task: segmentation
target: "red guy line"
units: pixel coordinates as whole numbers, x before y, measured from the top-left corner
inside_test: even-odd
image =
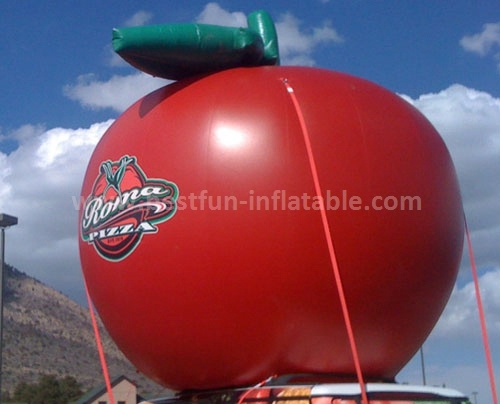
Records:
[[[320,203],[320,213],[331,262],[333,272],[342,309],[345,324],[356,371],[357,377],[361,389],[362,403],[368,404],[366,388],[361,369],[359,357],[348,309],[336,256],[333,242],[324,204],[323,195],[308,131],[303,114],[293,88],[286,79],[282,79],[285,86],[295,108],[299,121],[303,135],[311,170],[316,194]]]
[[[496,389],[494,372],[493,367],[488,335],[486,324],[485,315],[480,291],[478,274],[469,230],[464,212],[464,220],[466,237],[469,255],[474,282],[477,303],[480,321],[484,347],[490,382],[492,392],[492,396],[494,404],[498,404],[498,398]]]
[[[110,404],[115,404],[115,402],[111,384],[109,375],[108,368],[105,357],[104,352],[102,341],[100,335],[96,318],[93,304],[88,290],[86,282],[84,281],[85,288],[89,309],[93,327],[98,351],[99,355],[104,378],[108,395],[109,396]]]

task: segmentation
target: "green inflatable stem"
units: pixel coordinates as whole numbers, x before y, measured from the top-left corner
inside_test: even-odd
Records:
[[[178,80],[200,74],[206,74],[237,67],[246,67],[266,65],[275,65],[279,63],[279,57],[277,37],[274,24],[270,16],[264,10],[249,14],[248,19],[248,28],[239,28],[202,24],[172,24],[130,27],[114,29],[112,42],[114,50],[125,60],[138,69],[154,76],[174,80]]]

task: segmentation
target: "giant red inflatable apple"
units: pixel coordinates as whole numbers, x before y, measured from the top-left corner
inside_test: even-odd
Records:
[[[252,384],[274,374],[309,373],[354,377],[355,373],[304,137],[307,130],[315,163],[364,377],[368,380],[392,379],[422,344],[436,322],[452,290],[461,253],[463,234],[462,206],[454,168],[445,145],[431,124],[403,99],[370,82],[344,74],[312,68],[274,66],[232,69],[171,84],[142,98],[116,120],[99,143],[89,163],[81,194],[88,200],[80,213],[80,249],[83,272],[92,298],[110,335],[139,370],[159,382],[174,389],[199,389]]]

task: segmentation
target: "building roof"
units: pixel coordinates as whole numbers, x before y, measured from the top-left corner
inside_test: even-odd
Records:
[[[90,390],[81,397],[76,401],[75,401],[70,404],[85,404],[91,402],[103,394],[107,393],[107,388],[105,383],[104,383]],[[121,375],[109,380],[112,388],[121,382],[121,381],[126,380],[133,384],[135,386],[136,384],[125,376]]]

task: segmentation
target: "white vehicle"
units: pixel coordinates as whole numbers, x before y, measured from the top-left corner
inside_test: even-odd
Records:
[[[155,399],[150,402],[156,404],[363,404],[362,391],[361,386],[357,383],[283,384],[279,384],[280,378],[264,386],[223,390],[182,392],[173,397]],[[470,404],[468,397],[456,390],[448,388],[390,383],[366,383],[365,388],[368,404]]]

